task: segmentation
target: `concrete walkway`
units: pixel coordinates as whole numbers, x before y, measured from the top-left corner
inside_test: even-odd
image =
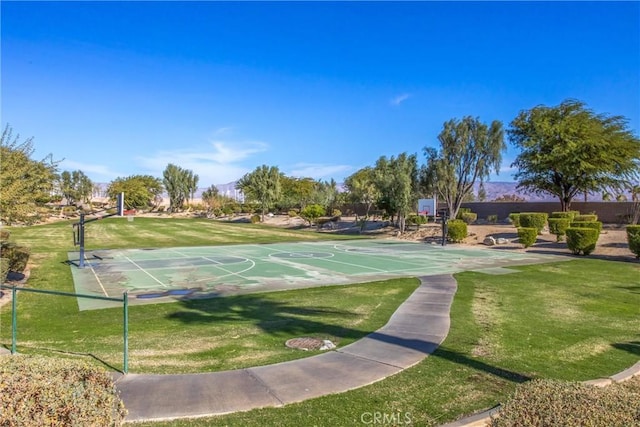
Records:
[[[338,393],[368,385],[395,374],[419,362],[434,351],[445,338],[450,326],[449,311],[457,286],[451,274],[420,277],[422,284],[398,309],[383,328],[347,346],[312,357],[270,365],[238,370],[197,374],[163,375],[131,374],[117,378],[116,385],[128,411],[125,421],[169,420],[179,418],[218,415],[266,407],[276,407],[334,393]]]

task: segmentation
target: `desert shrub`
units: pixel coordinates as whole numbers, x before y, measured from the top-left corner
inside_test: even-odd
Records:
[[[419,226],[427,223],[427,217],[423,215],[414,214],[407,216],[406,222],[407,224],[416,225],[419,229]]]
[[[5,242],[9,240],[11,234],[9,230],[1,229],[0,230],[0,242]]]
[[[493,224],[497,223],[498,219],[498,215],[496,214],[490,214],[492,215],[488,215],[486,219],[487,219],[487,222]]]
[[[468,233],[467,230],[467,223],[461,220],[455,219],[457,220],[449,220],[447,223],[447,238],[453,242],[462,242],[466,238]]]
[[[632,253],[636,254],[636,258],[640,259],[640,225],[628,225],[626,228],[627,239],[629,247]]]
[[[517,230],[518,232],[519,241],[526,249],[536,243],[538,232],[537,228],[532,227],[520,227]]]
[[[520,213],[519,219],[520,227],[531,228],[536,228],[539,235],[541,233],[547,223],[548,215],[547,213],[537,212],[528,212],[526,213]]]
[[[595,249],[599,234],[597,229],[593,228],[568,227],[566,231],[567,241],[567,245],[573,254],[579,255],[577,254],[589,255]]]
[[[517,228],[518,227],[520,227],[520,219],[519,221],[520,214],[518,213],[510,213],[508,217],[513,226]]]
[[[592,228],[598,230],[599,235],[602,229],[602,222],[596,221],[572,221],[570,224],[571,227],[578,228]]]
[[[9,270],[9,260],[6,258],[0,258],[0,284],[4,283],[6,281]]]
[[[63,215],[68,216],[73,216],[77,214],[77,208],[74,206],[64,206],[62,210]]]
[[[325,214],[325,208],[318,204],[311,204],[313,205],[308,205],[300,212],[300,216],[311,224],[315,223],[317,219]]]
[[[477,214],[472,212],[465,212],[460,215],[461,217],[460,219],[464,221],[467,224],[473,224],[477,219]]]
[[[338,209],[333,209],[331,215],[334,217],[338,217],[338,219],[342,216],[342,212]]]
[[[298,216],[298,211],[294,209],[292,209],[288,211],[288,216],[292,218],[294,218]]]
[[[597,221],[598,219],[597,215],[593,214],[586,214],[582,215],[576,215],[573,219],[573,221],[589,221],[587,222]]]
[[[518,385],[515,392],[501,407],[497,416],[492,418],[490,425],[496,427],[542,426],[549,427],[572,426],[623,426],[640,425],[640,378],[636,378],[623,383],[615,384],[602,388],[577,382],[537,379]]]
[[[258,214],[253,214],[250,219],[251,223],[255,224],[256,223],[260,223],[261,221],[261,216]]]
[[[20,355],[0,357],[0,421],[0,425],[19,426],[117,426],[122,424],[126,411],[109,374],[103,369],[77,361]]]
[[[561,242],[566,234],[566,230],[570,225],[571,221],[569,217],[555,217],[548,219],[549,230],[552,234],[556,235],[556,241]]]
[[[471,208],[461,207],[458,210],[456,217],[457,220],[462,220],[463,218],[463,214],[467,213],[471,213]]]
[[[31,251],[29,247],[24,246],[13,243],[8,243],[6,242],[2,244],[0,249],[2,258],[8,259],[8,267],[10,271],[19,272],[23,272],[26,268],[30,255]]]

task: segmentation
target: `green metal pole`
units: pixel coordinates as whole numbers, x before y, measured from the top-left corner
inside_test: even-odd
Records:
[[[16,352],[17,332],[17,291],[14,286],[12,289],[12,342],[11,353],[13,356]]]
[[[123,319],[124,327],[123,335],[124,341],[124,361],[123,370],[126,375],[128,372],[128,293],[126,290],[123,294],[123,299],[124,321]]]

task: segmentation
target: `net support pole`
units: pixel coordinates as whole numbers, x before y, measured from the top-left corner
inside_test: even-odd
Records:
[[[123,342],[124,346],[123,357],[123,371],[126,375],[128,372],[128,293],[126,290],[123,294]]]
[[[79,268],[84,268],[85,250],[84,234],[85,228],[85,213],[80,213],[80,219],[78,227],[78,234],[79,234],[78,238],[80,247],[79,252]]]
[[[12,287],[12,337],[11,354],[14,355],[16,354],[17,338],[17,292],[16,287]]]

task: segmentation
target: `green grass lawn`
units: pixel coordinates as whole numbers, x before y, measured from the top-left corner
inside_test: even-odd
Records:
[[[398,414],[409,417],[414,425],[437,425],[494,405],[511,393],[517,383],[536,377],[581,380],[611,375],[632,365],[640,359],[640,263],[595,260],[587,257],[565,262],[516,267],[517,273],[495,276],[471,272],[456,274],[459,286],[451,311],[452,323],[448,337],[436,353],[410,369],[373,385],[280,408],[265,409],[206,419],[143,424],[176,426],[235,425],[242,426],[361,425],[371,413]],[[345,345],[384,324],[395,309],[418,285],[415,278],[367,284],[309,289],[182,303],[131,307],[131,372],[190,372],[233,368],[268,363],[300,356],[282,346],[285,338],[304,334],[333,337]],[[118,343],[121,314],[118,310],[97,310],[79,313],[74,299],[25,294],[19,295],[19,350],[26,352],[75,352],[86,358],[89,353],[115,367],[121,367]],[[99,248],[177,246],[325,238],[322,233],[302,233],[245,224],[227,224],[210,221],[136,218],[133,224],[120,219],[99,221],[88,226],[88,247]],[[33,247],[34,268],[28,286],[73,291],[65,252],[72,249],[70,224],[60,224],[12,229],[13,240]],[[0,315],[0,342],[6,346],[10,341],[10,310],[4,306]],[[224,337],[219,345],[211,345],[212,337]],[[198,351],[188,351],[193,344]]]

